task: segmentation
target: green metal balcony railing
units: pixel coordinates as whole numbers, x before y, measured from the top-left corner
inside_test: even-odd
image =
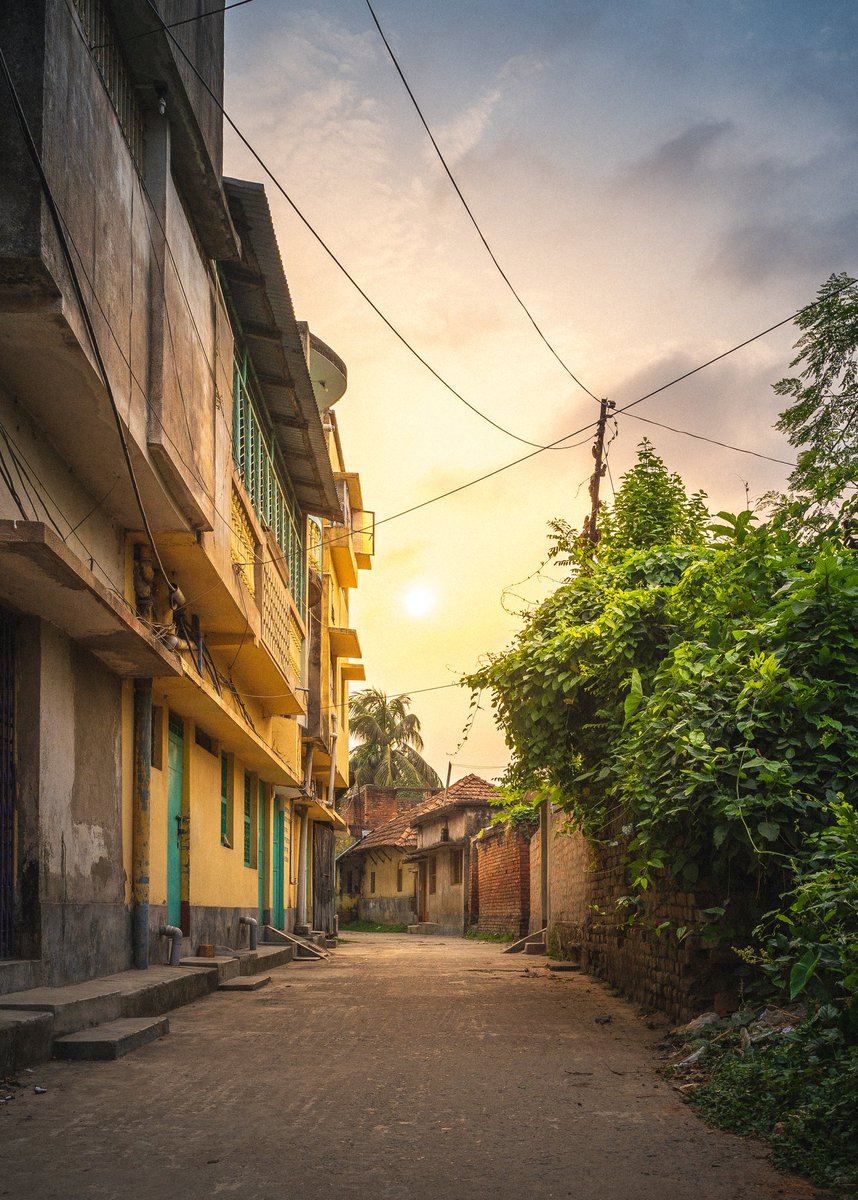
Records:
[[[246,355],[238,354],[235,360],[234,383],[233,436],[234,457],[239,474],[257,517],[271,532],[283,555],[283,564],[287,570],[291,594],[302,620],[306,620],[305,603],[305,583],[306,549],[298,507],[285,470],[277,461],[279,455],[273,432],[264,428],[260,414],[260,406],[254,400],[248,376],[248,360]]]

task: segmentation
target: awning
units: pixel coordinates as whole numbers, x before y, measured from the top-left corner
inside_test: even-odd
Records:
[[[253,730],[223,696],[218,694],[208,680],[201,676],[183,660],[183,675],[178,678],[157,680],[153,687],[153,699],[160,699],[176,712],[200,725],[206,732],[219,741],[222,749],[236,754],[266,782],[294,787],[300,767],[298,763],[292,764]]]
[[[330,626],[329,630],[330,654],[336,658],[349,658],[360,659],[362,655],[356,630],[350,628]]]
[[[88,650],[114,673],[122,677],[178,676],[181,672],[180,659],[167,649],[137,617],[124,599],[105,585],[68,547],[50,527],[41,522],[0,520],[0,600],[19,612],[44,619]]]

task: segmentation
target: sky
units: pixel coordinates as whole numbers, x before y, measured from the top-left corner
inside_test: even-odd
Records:
[[[857,152],[858,6],[849,0],[527,0],[373,0],[373,8],[438,143],[497,260],[561,359],[590,392],[622,406],[780,321],[810,301],[831,272],[858,274]],[[584,429],[575,448],[545,451],[472,487],[401,517],[395,515],[526,455],[532,447],[492,427],[447,391],[383,324],[234,135],[226,134],[224,173],[265,182],[296,311],[348,364],[349,388],[336,410],[348,468],[360,472],[365,505],[377,513],[377,550],[372,572],[362,572],[351,604],[370,687],[409,695],[424,728],[425,756],[441,775],[499,777],[510,757],[485,696],[466,739],[470,694],[450,684],[510,643],[527,612],[561,582],[546,560],[548,520],[560,516],[579,526],[588,507],[592,429]],[[594,422],[599,407],[553,357],[501,279],[449,183],[372,21],[366,0],[254,0],[226,14],[226,109],[315,231],[400,333],[465,399],[519,439],[543,445]],[[790,324],[634,408],[636,415],[789,462],[795,453],[773,427],[782,403],[770,386],[789,372],[797,330]],[[646,424],[628,414],[612,430],[605,498],[631,465],[644,435],[691,490],[706,490],[712,511],[733,510],[787,481],[788,467]]]

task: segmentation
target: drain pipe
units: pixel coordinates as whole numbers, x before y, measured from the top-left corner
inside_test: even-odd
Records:
[[[149,968],[150,837],[150,800],[152,721],[152,679],[139,678],[134,681],[133,715],[133,752],[134,764],[132,802],[132,944],[134,968],[144,970]]]
[[[338,731],[337,716],[335,712],[331,712],[331,723],[332,735],[330,755],[331,753],[331,759],[328,790],[328,802],[333,809],[335,794],[336,762],[336,757],[338,738]]]
[[[247,925],[249,928],[249,949],[253,951],[258,950],[258,922],[256,918],[241,916],[239,918],[239,925]]]
[[[175,926],[169,925],[162,925],[159,929],[160,936],[171,938],[170,966],[179,966],[182,955],[182,947],[183,933],[181,929]]]
[[[300,818],[298,858],[298,870],[296,908],[296,924],[300,926],[307,926],[307,868],[308,846],[308,813],[307,806],[296,805]],[[312,743],[308,747],[305,758],[304,771],[304,790],[308,795],[311,791],[314,750]]]

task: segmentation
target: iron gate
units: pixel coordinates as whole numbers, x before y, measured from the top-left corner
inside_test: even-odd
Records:
[[[0,609],[0,958],[12,957],[14,953],[14,829],[16,788],[15,765],[15,649],[13,620],[9,614]]]

